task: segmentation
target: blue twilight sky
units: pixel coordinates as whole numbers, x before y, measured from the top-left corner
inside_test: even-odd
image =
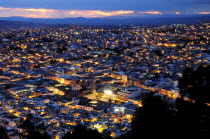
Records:
[[[150,14],[210,14],[210,0],[0,0],[0,16],[14,16],[37,17],[45,18],[66,17],[79,17],[77,16],[92,17],[115,16],[115,15],[132,16],[130,15],[140,16]]]

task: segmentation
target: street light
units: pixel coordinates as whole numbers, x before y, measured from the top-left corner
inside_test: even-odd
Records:
[[[105,93],[108,100],[108,101],[111,100],[111,95],[113,94],[112,90],[108,89],[105,89],[104,92]]]
[[[113,93],[111,90],[107,89],[103,91],[105,92],[104,93],[107,95],[112,95]]]

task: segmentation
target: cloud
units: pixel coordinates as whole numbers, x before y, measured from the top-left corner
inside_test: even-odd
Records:
[[[200,14],[210,14],[210,12],[199,12],[201,13],[197,13]]]
[[[168,11],[166,10],[154,10],[156,9],[150,10],[121,10],[92,10],[64,9],[36,8],[29,8],[3,7],[4,6],[0,7],[0,17],[20,16],[24,17],[41,18],[61,18],[80,17],[99,17],[118,16],[134,16],[138,17],[139,16],[153,15],[172,14],[209,14],[210,10],[209,9],[204,7],[202,8],[196,8],[198,9],[193,8],[185,9],[184,11],[180,10],[176,10],[172,9]],[[43,2],[44,3],[50,0],[42,0]],[[23,0],[16,0],[16,2],[19,1],[25,1]],[[121,0],[122,2],[127,0]],[[182,0],[186,2],[188,0]],[[158,0],[161,1],[165,1],[163,0]],[[115,0],[115,2],[117,1],[119,0]],[[136,0],[132,0],[130,1],[134,1]],[[157,1],[153,3],[155,4]],[[52,0],[53,3],[54,0]],[[33,1],[35,0],[30,0]],[[59,0],[62,1],[64,0]],[[71,0],[74,1],[76,0]]]
[[[0,0],[0,4],[2,7],[17,8],[24,8],[49,9],[70,10],[92,10],[113,11],[125,10],[132,11],[147,11],[152,10],[164,12],[186,10],[190,8],[197,8],[199,9],[205,7],[210,9],[210,4],[209,0]]]
[[[77,17],[102,17],[119,15],[123,15],[130,14],[134,13],[134,11],[122,11],[124,10],[116,11],[110,11],[92,10],[66,10],[48,9],[44,9],[24,8],[10,8],[0,7],[0,16],[4,17],[13,16],[19,16],[37,18],[60,18]]]
[[[58,10],[58,14],[53,11],[50,13],[50,11],[42,11],[42,13],[47,12],[49,16],[49,18],[56,18],[60,16],[61,18],[68,17],[76,17],[84,15],[83,11],[94,13],[96,15],[86,16],[87,17],[92,17],[99,16],[99,17],[111,15],[112,16],[112,12],[119,11],[142,11],[143,13],[138,13],[137,16],[141,16],[147,15],[147,13],[144,13],[146,11],[157,11],[161,13],[171,13],[175,14],[175,12],[179,12],[182,14],[195,14],[203,12],[210,12],[210,0],[0,0],[0,6],[6,8],[12,8],[29,9],[28,12],[29,12],[26,16],[33,16],[31,17],[38,16],[36,13],[41,11],[30,11],[30,9],[51,9]],[[10,13],[6,13],[9,15],[14,14],[14,12]],[[48,15],[39,15],[44,17],[48,16]],[[90,15],[90,13],[86,13],[86,15]],[[51,14],[51,13],[54,12],[55,15]],[[0,9],[1,12],[4,9]],[[90,12],[94,10],[96,12]],[[100,11],[97,14],[96,11]],[[4,12],[4,16],[7,14]],[[23,13],[18,15],[21,16]],[[148,13],[149,15],[153,13]],[[3,13],[0,13],[2,15]]]
[[[0,10],[7,10],[11,8],[0,7]]]
[[[143,14],[155,14],[153,15],[158,14],[165,14],[163,12],[155,11],[138,11],[138,13]]]
[[[177,15],[181,14],[181,12],[175,12],[176,16]]]
[[[92,10],[74,10],[76,11],[71,11],[68,13],[72,16],[77,15],[78,18],[78,16],[87,17],[99,17],[114,16],[118,15],[131,14],[135,12],[133,11],[108,11]]]

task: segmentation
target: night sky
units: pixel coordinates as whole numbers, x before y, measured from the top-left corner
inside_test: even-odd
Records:
[[[157,15],[166,14],[210,14],[210,0],[0,0],[0,17],[18,16],[40,18],[57,18],[80,17],[95,17],[116,16],[145,16],[153,14]]]

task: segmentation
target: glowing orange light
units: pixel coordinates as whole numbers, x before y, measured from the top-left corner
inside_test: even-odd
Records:
[[[162,12],[156,11],[140,11],[137,13],[144,14],[164,14]]]
[[[4,17],[9,16],[19,16],[37,18],[60,18],[79,17],[99,17],[114,16],[119,15],[126,16],[128,15],[137,13],[142,14],[164,14],[164,13],[157,11],[140,11],[136,12],[127,10],[111,11],[93,10],[65,10],[49,9],[37,8],[39,9],[31,8],[12,8],[0,7],[1,12],[0,15],[0,16]]]
[[[210,12],[199,12],[201,13],[197,13],[200,14],[210,14]]]

